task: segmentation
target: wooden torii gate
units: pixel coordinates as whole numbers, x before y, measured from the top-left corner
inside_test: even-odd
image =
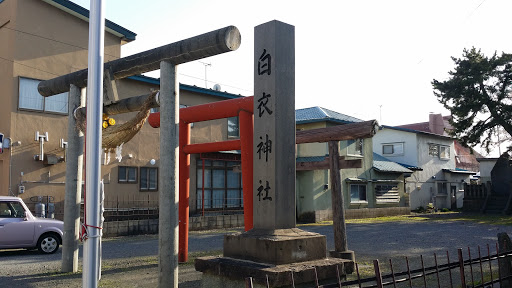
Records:
[[[297,131],[296,136],[296,144],[313,143],[321,143],[328,142],[329,148],[329,156],[321,161],[296,164],[297,171],[330,169],[331,191],[335,250],[329,252],[332,257],[348,259],[355,261],[355,257],[353,251],[348,250],[345,219],[343,190],[341,183],[340,169],[358,168],[362,167],[362,159],[346,160],[343,155],[340,158],[338,142],[342,140],[351,140],[369,138],[373,136],[376,132],[378,125],[376,119],[368,121],[316,129]]]

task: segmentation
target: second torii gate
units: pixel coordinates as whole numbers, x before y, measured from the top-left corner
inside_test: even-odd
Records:
[[[244,212],[244,218],[245,232],[253,228],[253,199],[252,195],[253,187],[253,159],[252,155],[253,143],[253,101],[254,97],[251,96],[199,105],[180,109],[179,130],[179,258],[179,262],[186,262],[188,258],[189,205],[190,185],[190,154],[194,154],[220,151],[241,150]],[[240,139],[217,142],[194,144],[190,144],[190,133],[191,123],[227,118],[239,116],[240,128]],[[160,114],[157,112],[150,115],[147,122],[154,128],[160,127]]]

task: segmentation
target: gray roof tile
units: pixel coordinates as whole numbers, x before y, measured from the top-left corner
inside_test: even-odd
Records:
[[[296,120],[297,124],[309,123],[316,122],[325,121],[329,121],[339,123],[349,123],[362,122],[363,120],[340,113],[324,108],[316,106],[316,107],[305,108],[296,110]]]
[[[407,173],[411,173],[414,172],[410,170],[397,163],[390,160],[378,154],[374,153],[373,154],[373,168],[377,169],[378,171],[385,172],[392,172]]]

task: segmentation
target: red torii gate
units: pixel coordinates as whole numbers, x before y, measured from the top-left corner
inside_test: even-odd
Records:
[[[245,232],[253,228],[253,199],[252,195],[253,185],[253,110],[253,101],[254,97],[251,96],[199,105],[180,109],[179,114],[180,119],[179,126],[179,262],[186,262],[188,258],[189,205],[190,174],[190,154],[236,150],[241,150],[241,157]],[[227,118],[239,116],[240,130],[240,139],[206,143],[194,144],[190,144],[190,139],[191,123]],[[160,112],[149,114],[148,123],[154,128],[160,128]]]

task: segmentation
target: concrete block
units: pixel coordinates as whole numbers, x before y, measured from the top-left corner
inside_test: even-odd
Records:
[[[223,227],[226,228],[232,227],[231,225],[231,221],[232,215],[227,215],[223,216]]]
[[[129,235],[129,228],[128,221],[119,221],[118,224],[118,235]]]

